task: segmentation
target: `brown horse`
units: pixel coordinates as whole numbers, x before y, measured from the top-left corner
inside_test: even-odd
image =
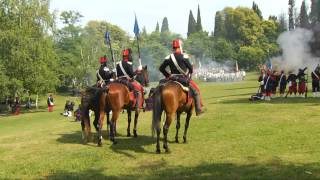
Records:
[[[100,136],[105,113],[107,113],[107,120],[109,123],[109,117],[108,115],[111,110],[112,112],[112,117],[110,123],[110,140],[114,143],[116,143],[115,139],[117,119],[118,119],[120,114],[123,109],[127,110],[128,117],[128,121],[127,136],[131,136],[130,130],[131,120],[131,112],[135,109],[134,127],[133,129],[134,137],[137,137],[137,126],[139,114],[139,111],[132,107],[132,103],[133,103],[130,99],[130,92],[128,87],[121,83],[115,82],[107,85],[108,91],[101,94],[99,98],[100,115],[99,122],[99,137],[98,145],[102,145],[101,144],[102,137]],[[143,86],[149,86],[149,74],[146,65],[141,71],[137,73],[136,80]]]
[[[170,81],[165,84],[157,88],[154,93],[153,98],[154,96],[153,103],[154,101],[153,111],[152,132],[156,131],[157,135],[157,139],[156,152],[160,154],[160,137],[161,129],[160,125],[162,112],[164,111],[166,116],[165,122],[163,128],[164,142],[163,147],[167,153],[169,152],[167,135],[168,135],[168,131],[171,124],[175,117],[175,115],[177,119],[175,140],[177,144],[179,142],[178,133],[180,126],[180,117],[181,113],[186,112],[187,114],[183,139],[185,144],[187,141],[187,131],[189,126],[189,122],[192,115],[192,111],[194,107],[193,101],[188,101],[188,95],[183,89],[180,85],[173,81]]]

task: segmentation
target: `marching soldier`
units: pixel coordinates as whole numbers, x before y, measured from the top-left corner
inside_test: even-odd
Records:
[[[297,78],[296,74],[293,73],[293,71],[289,71],[289,75],[287,80],[289,88],[286,97],[289,94],[291,96],[293,92],[296,97],[297,89],[297,84],[296,82]]]
[[[286,75],[285,75],[283,70],[282,69],[281,74],[279,80],[279,86],[280,96],[283,97],[285,93],[287,82]]]
[[[299,79],[298,88],[298,92],[300,96],[304,97],[304,95],[306,92],[306,87],[305,70],[308,68],[306,67],[303,69],[299,69],[299,71],[297,75],[298,81]]]
[[[320,85],[319,87],[320,75],[320,65],[318,64],[315,70],[311,73],[312,81],[312,86],[313,96],[315,97],[319,95],[319,91],[320,91],[319,89]]]
[[[196,84],[192,79],[191,81],[191,76],[193,72],[193,68],[190,62],[189,61],[189,57],[187,54],[182,53],[181,41],[178,39],[175,40],[174,39],[172,45],[173,49],[173,53],[166,57],[164,61],[161,65],[159,69],[162,74],[167,78],[178,81],[185,85],[189,86],[192,92],[195,103],[196,114],[197,116],[204,112],[202,110],[202,105],[200,95],[200,90]],[[170,69],[170,73],[165,70],[168,66]]]

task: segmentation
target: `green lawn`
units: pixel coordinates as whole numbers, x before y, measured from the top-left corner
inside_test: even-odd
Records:
[[[95,143],[81,144],[80,122],[73,122],[73,118],[64,118],[59,114],[63,108],[67,96],[56,96],[57,106],[53,113],[49,113],[44,109],[34,113],[27,113],[17,116],[0,116],[0,179],[160,179],[304,179],[320,179],[320,112],[319,99],[313,98],[305,99],[301,98],[275,99],[270,102],[252,102],[248,101],[249,96],[257,91],[256,75],[251,74],[246,81],[234,83],[204,83],[200,85],[207,112],[201,116],[192,118],[188,134],[188,144],[174,144],[175,124],[171,126],[169,133],[170,147],[171,153],[155,154],[155,140],[151,136],[151,113],[142,113],[139,123],[138,138],[126,138],[126,114],[121,115],[118,126],[118,145],[113,145],[106,138],[103,142],[103,147],[97,147]],[[182,130],[180,138],[182,143]],[[184,119],[181,126],[184,127]]]

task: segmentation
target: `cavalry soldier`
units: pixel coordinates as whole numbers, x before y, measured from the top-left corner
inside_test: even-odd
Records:
[[[136,110],[139,110],[140,100],[143,96],[143,88],[138,82],[134,80],[134,76],[137,74],[133,71],[132,62],[133,60],[132,55],[132,51],[129,47],[129,49],[123,50],[123,60],[117,63],[116,67],[117,77],[119,82],[126,85],[129,89],[129,90],[134,92],[134,94],[136,101]]]
[[[297,75],[297,77],[299,81],[298,88],[299,86],[298,91],[299,95],[304,96],[304,93],[306,93],[306,81],[305,76],[306,74],[304,73],[307,68],[306,66],[304,69],[299,69],[299,71]]]
[[[287,83],[286,76],[283,70],[282,70],[280,75],[279,82],[279,86],[280,96],[283,97],[285,92]]]
[[[289,71],[288,79],[287,80],[289,88],[287,95],[289,94],[291,96],[293,92],[296,97],[297,89],[297,85],[296,81],[297,77],[296,74],[293,73],[293,71]]]
[[[174,39],[172,45],[173,49],[173,53],[166,57],[164,61],[161,65],[159,69],[162,74],[168,79],[171,80],[178,81],[182,84],[190,87],[195,103],[196,113],[197,116],[204,112],[202,110],[202,105],[200,95],[200,90],[196,84],[192,79],[191,81],[191,76],[193,72],[193,68],[190,62],[189,61],[189,57],[187,54],[182,53],[181,41],[178,39],[175,40]],[[165,70],[168,66],[170,69],[170,73]]]
[[[114,81],[115,80],[113,78],[114,74],[109,68],[107,65],[108,60],[106,56],[104,56],[100,58],[99,61],[101,65],[99,69],[96,73],[97,79],[97,87],[103,87],[110,82]]]
[[[320,65],[318,64],[315,70],[311,73],[312,81],[312,86],[313,96],[315,97],[319,95],[320,94],[318,94],[320,90],[319,89],[320,85],[319,87],[320,75]]]

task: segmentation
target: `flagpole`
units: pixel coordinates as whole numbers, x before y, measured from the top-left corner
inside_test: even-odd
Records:
[[[138,51],[139,61],[139,68],[143,67],[142,66],[141,59],[140,47],[139,42],[139,27],[136,15],[135,13],[135,19],[134,30],[133,30],[135,34],[137,42]]]
[[[108,31],[107,31],[105,35],[107,45],[109,45],[110,53],[111,51],[111,57],[113,62],[114,70],[115,68],[115,73],[117,73],[116,70],[116,66],[115,61],[114,54],[111,41],[110,35]],[[117,74],[116,75],[117,77]]]
[[[140,68],[142,66],[141,59],[140,47],[139,42],[139,38],[137,35],[136,37],[138,50],[139,62]]]

